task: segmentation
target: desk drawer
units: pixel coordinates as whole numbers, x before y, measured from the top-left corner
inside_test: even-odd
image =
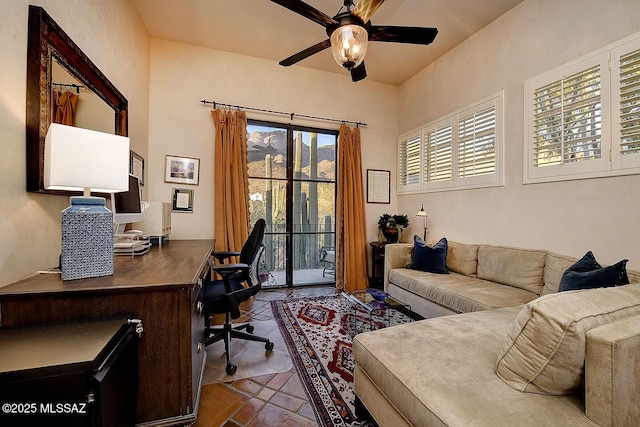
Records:
[[[204,345],[204,341],[205,321],[203,311],[203,291],[201,286],[196,285],[192,289],[191,324],[191,334],[192,370],[192,399],[191,410],[197,404],[198,398],[198,394],[201,388],[201,383],[206,353]]]

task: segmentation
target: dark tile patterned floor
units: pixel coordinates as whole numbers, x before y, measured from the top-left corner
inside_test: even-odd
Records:
[[[294,426],[298,427],[317,426],[313,409],[310,405],[294,366],[287,372],[259,376],[228,382],[205,385],[202,389],[196,427],[279,426],[277,427]],[[255,297],[241,305],[242,317],[235,322],[274,320],[270,305],[271,300],[312,296],[332,295],[338,292],[333,286],[315,286],[290,289],[268,290],[260,291]],[[221,323],[221,319],[214,319],[214,323]]]

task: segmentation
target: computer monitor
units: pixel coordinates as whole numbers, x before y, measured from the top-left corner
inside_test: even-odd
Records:
[[[142,221],[141,194],[138,177],[130,174],[129,177],[129,190],[124,192],[114,193],[112,196],[112,208],[114,216],[114,223],[116,226],[116,234],[123,234],[126,224]]]

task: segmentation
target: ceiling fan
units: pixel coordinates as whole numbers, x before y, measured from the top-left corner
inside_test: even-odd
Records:
[[[433,42],[438,32],[437,28],[417,27],[383,26],[375,26],[371,24],[370,18],[385,0],[359,0],[355,6],[353,0],[343,0],[344,5],[335,16],[331,17],[300,0],[270,0],[288,9],[325,27],[327,34],[329,38],[305,49],[279,62],[283,66],[290,66],[310,56],[330,47],[336,62],[349,71],[354,82],[362,80],[367,76],[364,62],[368,41],[376,41],[427,45]]]

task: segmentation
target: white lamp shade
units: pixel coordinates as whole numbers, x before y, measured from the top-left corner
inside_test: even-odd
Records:
[[[70,126],[53,123],[49,127],[45,141],[44,185],[46,189],[74,191],[89,188],[91,192],[110,193],[128,191],[129,175],[129,138],[121,136]]]

